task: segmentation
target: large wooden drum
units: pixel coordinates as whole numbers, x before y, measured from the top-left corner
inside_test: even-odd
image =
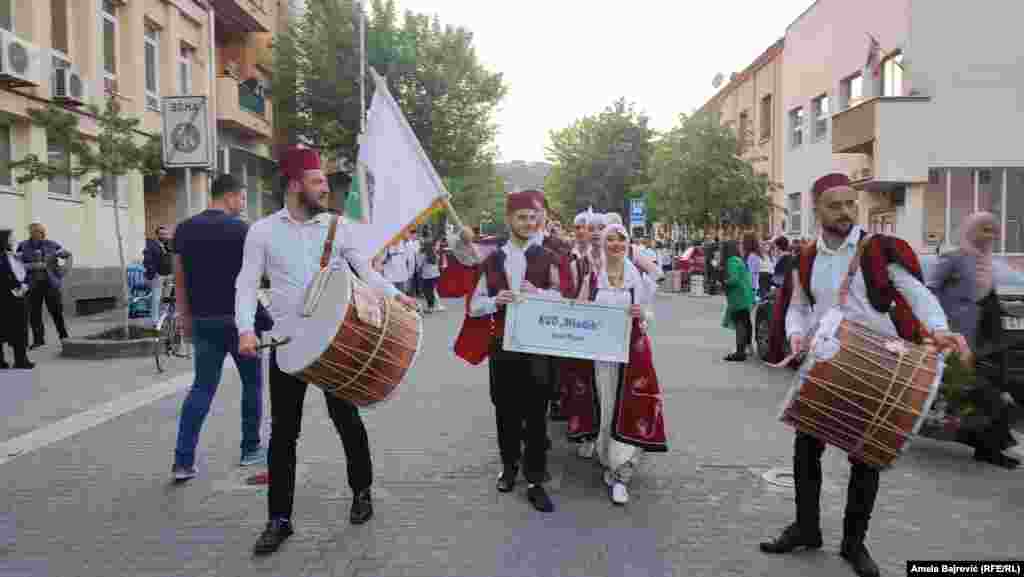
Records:
[[[938,393],[944,365],[942,358],[934,349],[878,333],[863,325],[845,319],[834,309],[827,313],[811,343],[808,355],[800,369],[797,381],[786,397],[780,417],[782,421],[829,444],[844,450],[856,459],[879,468],[889,468],[909,445],[910,437],[916,435]]]
[[[417,313],[376,292],[343,266],[334,270],[323,270],[312,288],[318,292],[308,313],[274,329],[275,336],[291,339],[277,350],[277,361],[280,369],[360,407],[370,406],[390,398],[404,379],[414,363],[421,344],[422,320]]]

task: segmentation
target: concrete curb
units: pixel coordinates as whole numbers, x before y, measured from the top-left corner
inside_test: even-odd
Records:
[[[95,360],[100,359],[111,359],[131,357],[142,357],[154,355],[154,347],[158,344],[158,339],[153,337],[147,337],[138,339],[120,340],[69,338],[63,341],[60,356],[68,358],[87,359]]]

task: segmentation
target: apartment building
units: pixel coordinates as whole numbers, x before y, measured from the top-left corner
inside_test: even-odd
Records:
[[[1019,63],[1024,61],[1024,46],[1010,42],[1024,16],[1024,4],[991,0],[962,3],[930,2],[926,0],[874,0],[853,4],[839,0],[819,0],[787,29],[783,88],[786,102],[786,141],[785,164],[787,198],[802,210],[800,235],[816,234],[808,191],[815,178],[834,169],[849,174],[860,191],[860,218],[871,230],[899,235],[923,253],[958,246],[962,220],[973,211],[988,210],[1000,215],[1002,235],[996,250],[1024,262],[1024,154],[1017,142],[1017,127],[1024,126],[1024,109],[1019,102],[1024,79]],[[865,69],[871,35],[881,45],[879,69]]]
[[[783,190],[783,162],[782,81],[785,40],[780,39],[766,50],[740,73],[733,74],[728,83],[724,86],[701,108],[700,112],[716,114],[722,123],[734,129],[743,145],[742,157],[750,162],[756,172],[766,175],[773,186],[771,192],[771,207],[767,216],[760,224],[761,233],[766,236],[776,236],[785,230],[787,221]]]
[[[55,102],[80,115],[80,130],[94,136],[97,128],[85,105],[104,106],[107,98],[117,98],[124,112],[141,118],[140,129],[153,135],[162,132],[161,98],[173,95],[205,95],[216,122],[216,167],[233,173],[250,187],[248,215],[259,217],[278,206],[268,197],[272,128],[271,107],[265,92],[270,62],[269,41],[278,24],[278,0],[0,0],[0,227],[11,227],[19,240],[26,237],[28,224],[37,220],[47,225],[50,237],[69,247],[76,257],[64,290],[66,310],[81,313],[111,306],[120,292],[119,258],[114,231],[113,191],[117,191],[126,259],[140,260],[145,239],[160,225],[172,225],[207,207],[210,173],[204,170],[169,169],[161,177],[145,178],[136,173],[106,180],[99,199],[81,193],[81,183],[67,177],[18,185],[7,163],[30,153],[58,162],[68,155],[48,139],[44,128],[31,124],[28,111]]]
[[[48,140],[45,129],[30,123],[28,111],[56,101],[81,116],[80,128],[86,135],[96,135],[97,125],[84,108],[88,103],[103,107],[106,98],[117,98],[124,112],[142,118],[141,129],[155,134],[161,130],[160,97],[174,93],[207,94],[210,46],[207,7],[194,0],[0,0],[0,179],[0,226],[14,228],[17,239],[25,239],[29,223],[38,221],[48,225],[49,236],[74,251],[75,268],[66,281],[65,300],[69,311],[83,312],[98,304],[110,304],[119,292],[118,252],[114,232],[114,192],[116,188],[127,258],[141,256],[145,235],[158,223],[173,223],[177,191],[182,174],[172,174],[147,182],[137,173],[107,180],[98,199],[81,193],[81,183],[65,178],[17,185],[7,163],[30,152],[57,162],[67,158],[66,152]],[[190,189],[199,193],[205,190],[206,178],[194,173]]]
[[[253,220],[280,209],[282,205],[279,196],[274,194],[275,165],[272,160],[274,136],[272,110],[268,89],[270,83],[272,60],[271,41],[274,34],[290,15],[286,0],[211,0],[215,20],[214,31],[216,70],[217,162],[218,170],[232,173],[245,184],[248,192],[246,216]]]

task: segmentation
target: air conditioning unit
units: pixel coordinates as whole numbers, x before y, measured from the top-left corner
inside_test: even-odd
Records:
[[[10,86],[21,87],[31,86],[35,87],[40,85],[42,75],[41,70],[40,52],[37,47],[25,41],[6,30],[0,29],[0,81]]]
[[[80,73],[72,67],[63,67],[54,69],[51,79],[51,89],[52,99],[56,102],[69,106],[81,106],[87,103],[87,89],[86,84]]]

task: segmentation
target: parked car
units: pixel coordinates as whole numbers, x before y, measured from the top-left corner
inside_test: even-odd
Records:
[[[1004,257],[996,256],[995,260],[1002,260],[1006,265],[1005,270],[996,276],[995,281],[1004,313],[1002,322],[1010,347],[999,354],[977,359],[977,369],[990,377],[1007,383],[1024,384],[1024,273],[1011,268]],[[769,338],[775,299],[780,288],[776,287],[757,308],[755,315],[755,339],[758,355],[762,360],[766,360],[769,352]],[[939,258],[935,255],[923,255],[920,257],[925,279]],[[787,356],[789,353],[788,342],[785,346]]]

